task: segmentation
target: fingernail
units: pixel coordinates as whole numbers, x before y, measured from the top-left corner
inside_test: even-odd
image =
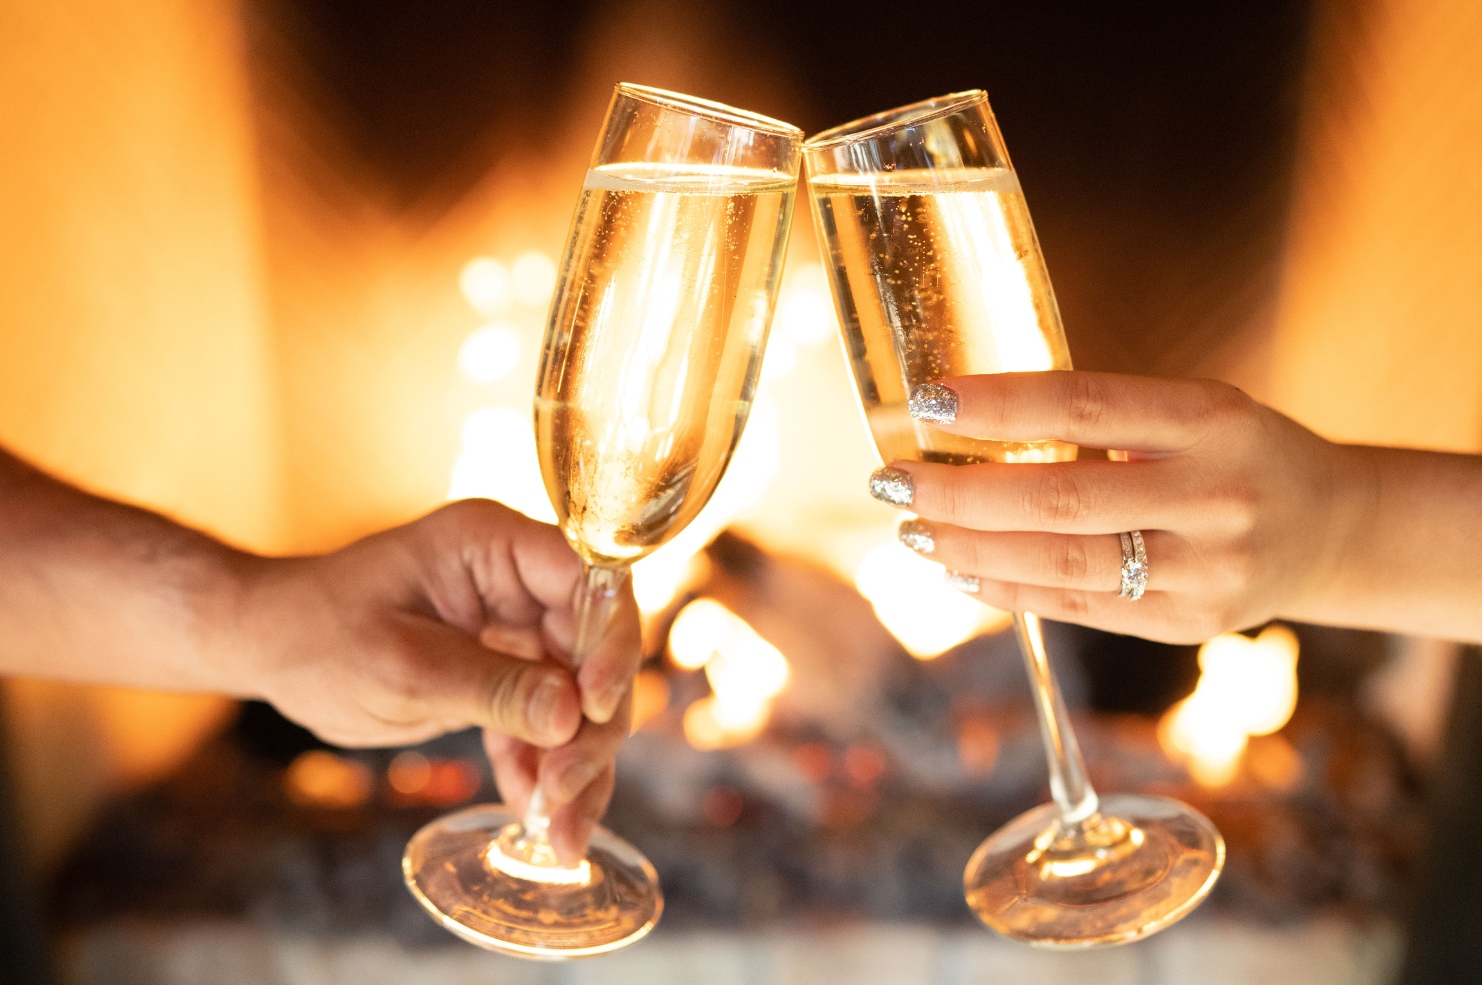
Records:
[[[578,761],[566,767],[559,775],[557,782],[559,796],[563,803],[568,803],[579,795],[595,778],[600,769],[598,764]]]
[[[558,860],[564,865],[570,867],[578,866],[586,854],[587,848],[596,825],[594,820],[584,819],[576,823],[574,836],[570,844],[564,838],[552,845],[558,845],[557,850]]]
[[[936,423],[951,423],[955,421],[958,411],[958,395],[953,389],[938,383],[924,383],[913,388],[908,399],[908,412],[913,419]]]
[[[604,690],[597,694],[592,701],[593,707],[589,716],[597,723],[604,724],[611,720],[628,686],[626,682],[620,680],[610,685]]]
[[[980,581],[978,577],[970,575],[965,575],[956,571],[947,570],[944,579],[948,586],[966,593],[975,594],[979,591]]]
[[[914,519],[903,522],[898,529],[898,538],[905,545],[923,555],[930,554],[934,551],[935,545],[931,529],[926,523]]]
[[[878,500],[897,506],[911,506],[914,494],[914,485],[912,477],[909,473],[888,467],[881,467],[871,474],[869,481],[869,490],[871,495]]]
[[[548,677],[533,693],[528,704],[528,719],[533,732],[553,738],[563,738],[564,734],[559,720],[561,700],[565,685],[558,677]]]

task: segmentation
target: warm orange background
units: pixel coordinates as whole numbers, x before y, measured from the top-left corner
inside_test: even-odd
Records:
[[[0,5],[0,443],[89,488],[154,507],[254,550],[320,550],[431,508],[444,498],[463,407],[455,367],[459,342],[480,323],[451,288],[468,256],[518,247],[556,253],[612,73],[595,73],[591,100],[568,109],[573,144],[555,161],[510,161],[434,222],[392,220],[291,93],[293,80],[249,66],[239,12],[230,0],[52,0]],[[1281,296],[1274,321],[1231,343],[1221,373],[1332,438],[1482,451],[1482,68],[1482,8],[1468,0],[1375,0],[1335,5],[1318,20]],[[107,791],[157,775],[224,715],[218,700],[15,681],[8,684],[25,815],[41,862],[53,861]],[[626,50],[650,81],[680,87],[715,70],[699,53],[725,50],[714,38],[681,47],[693,60],[656,79],[651,52]],[[858,482],[832,455],[870,456],[862,430],[826,447],[817,474]],[[843,376],[828,379],[828,400],[850,403]],[[518,378],[528,386],[536,357],[527,350]]]

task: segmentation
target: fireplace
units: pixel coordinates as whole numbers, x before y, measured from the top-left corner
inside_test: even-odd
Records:
[[[974,846],[1001,823],[1048,797],[1043,754],[1013,633],[995,630],[923,660],[890,635],[855,588],[811,562],[768,552],[725,532],[703,551],[703,571],[653,622],[651,652],[638,683],[639,725],[620,756],[618,787],[607,819],[655,862],[669,902],[662,929],[629,960],[662,975],[671,961],[805,967],[813,947],[828,947],[843,968],[856,948],[899,938],[882,960],[925,963],[929,981],[958,981],[938,965],[1036,961],[1056,975],[1083,965],[1021,956],[975,925],[962,900],[961,871]],[[1052,624],[1050,638],[1094,782],[1104,790],[1157,792],[1193,803],[1214,820],[1228,840],[1229,866],[1204,911],[1130,960],[1129,970],[1160,962],[1193,976],[1204,948],[1246,949],[1296,962],[1315,947],[1359,977],[1327,980],[1383,981],[1398,960],[1396,929],[1413,894],[1422,834],[1422,781],[1392,729],[1367,709],[1359,691],[1367,662],[1383,659],[1393,640],[1299,625],[1202,648],[1171,647]],[[75,854],[53,888],[71,969],[85,980],[100,964],[187,961],[192,948],[221,946],[257,962],[366,960],[371,953],[413,975],[425,967],[478,967],[404,892],[397,860],[415,828],[452,807],[497,796],[474,732],[451,735],[409,750],[331,750],[263,705],[248,705],[231,729],[200,748],[174,776],[111,807]],[[1224,759],[1226,737],[1180,739],[1179,703],[1160,716],[1117,707],[1107,679],[1126,673],[1115,655],[1161,668],[1162,687],[1194,704],[1218,677],[1221,647],[1272,646],[1271,663],[1306,681],[1286,720],[1252,724],[1238,752]],[[720,674],[686,655],[686,619],[727,620],[710,638],[710,659],[733,663]],[[727,706],[729,686],[766,705],[750,717]],[[767,675],[761,686],[727,680],[750,669]]]
[[[57,123],[51,161],[82,162],[94,141],[141,173],[90,191],[109,206],[85,236],[0,241],[15,268],[55,238],[64,279],[37,276],[37,337],[113,355],[79,371],[59,348],[8,345],[0,362],[0,437],[80,482],[156,506],[266,553],[321,551],[462,496],[488,496],[549,519],[530,436],[530,389],[561,241],[610,84],[627,78],[748,105],[815,130],[862,113],[975,84],[989,87],[1036,217],[1080,368],[1228,378],[1344,437],[1472,448],[1469,393],[1452,379],[1472,340],[1438,342],[1428,384],[1302,387],[1318,360],[1306,324],[1344,324],[1400,294],[1365,299],[1363,193],[1317,194],[1372,159],[1356,150],[1415,135],[1342,107],[1337,51],[1388,52],[1384,32],[1295,0],[1238,11],[1106,11],[1093,4],[991,10],[959,3],[892,54],[877,35],[888,18],[836,6],[612,1],[544,6],[249,0],[185,13],[81,6],[113,30],[39,21],[27,28],[36,64],[119,65],[121,80],[78,74],[54,101],[112,119],[84,96],[107,91],[149,119],[160,82],[179,118],[177,139]],[[1227,874],[1196,918],[1145,945],[1091,957],[1033,953],[987,935],[961,904],[961,866],[988,831],[1046,797],[1044,759],[1008,618],[937,584],[933,567],[894,542],[895,513],[864,495],[874,456],[836,340],[837,328],[809,222],[795,226],[761,393],[732,469],[703,517],[635,572],[647,655],[609,821],[658,865],[670,905],[652,941],[587,971],[519,967],[460,946],[430,922],[401,887],[397,859],[410,832],[447,809],[498,796],[472,734],[407,749],[330,749],[264,707],[112,695],[73,702],[11,688],[22,745],[69,742],[70,759],[30,758],[21,786],[56,796],[21,819],[44,848],[39,879],[68,980],[222,981],[235,968],[254,981],[497,980],[975,981],[1017,974],[1050,980],[1379,982],[1399,967],[1400,926],[1422,884],[1419,861],[1451,658],[1445,646],[1310,626],[1258,627],[1200,650],[1051,626],[1051,648],[1097,788],[1167,794],[1204,810],[1230,842]],[[192,273],[190,297],[160,286],[121,260],[157,255]],[[1397,325],[1465,324],[1463,302],[1435,288],[1433,313],[1388,309]],[[45,377],[66,397],[45,421],[19,382]],[[232,180],[203,190],[186,179],[225,163]],[[1433,267],[1460,254],[1441,245],[1405,254]],[[1326,106],[1355,133],[1312,122]],[[125,763],[104,777],[83,772],[93,760]],[[204,215],[220,250],[198,251]],[[187,429],[181,404],[210,426]],[[134,460],[118,452],[155,435]]]

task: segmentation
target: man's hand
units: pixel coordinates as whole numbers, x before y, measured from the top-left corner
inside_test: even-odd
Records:
[[[636,607],[628,593],[600,647],[575,674],[566,662],[575,631],[573,607],[582,564],[557,530],[489,501],[467,500],[322,557],[270,559],[241,552],[153,512],[95,496],[52,478],[0,449],[0,673],[73,681],[263,698],[328,741],[347,746],[401,745],[473,725],[482,726],[504,798],[521,810],[538,781],[555,812],[551,838],[563,858],[579,856],[610,795],[615,752],[627,732],[631,681],[641,658]]]
[[[330,555],[298,559],[250,559],[244,567],[235,663],[244,669],[243,689],[259,694],[288,716],[338,746],[381,746],[413,743],[472,725],[481,726],[503,798],[522,811],[537,782],[555,811],[550,835],[558,853],[569,859],[579,857],[612,792],[615,752],[628,731],[630,682],[641,660],[637,611],[629,592],[600,647],[574,675],[566,663],[575,629],[572,605],[581,577],[581,564],[558,530],[489,501],[471,500],[449,505],[414,523],[371,536]]]

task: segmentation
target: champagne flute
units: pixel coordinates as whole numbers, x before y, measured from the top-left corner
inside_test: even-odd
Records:
[[[542,474],[565,536],[583,559],[584,578],[576,602],[577,630],[570,663],[577,668],[603,638],[632,563],[654,551],[686,526],[705,505],[720,480],[749,416],[776,297],[797,184],[802,133],[791,125],[703,99],[622,83],[614,92],[576,210],[551,311],[537,384],[535,426]],[[634,942],[654,927],[664,904],[653,865],[629,844],[599,826],[593,833],[588,856],[574,867],[562,866],[548,842],[549,813],[537,790],[523,819],[501,804],[476,806],[432,822],[412,837],[402,864],[412,894],[449,930],[473,944],[530,958],[559,959],[597,955]]]
[[[907,106],[831,129],[804,142],[809,188],[849,358],[870,429],[884,461],[913,460],[947,463],[1069,461],[1076,457],[1075,445],[1056,440],[1008,442],[959,437],[917,422],[907,412],[912,388],[947,376],[1072,368],[1059,313],[1027,207],[984,92],[975,89]],[[1028,612],[1015,614],[1016,630],[1033,686],[1054,801],[1023,814],[985,840],[968,863],[963,882],[969,906],[986,924],[1006,935],[1042,946],[1073,948],[1134,941],[1185,916],[1209,893],[1224,863],[1224,842],[1205,816],[1185,805],[1165,798],[1124,795],[1098,798],[1089,781],[1047,656],[1038,618]]]

